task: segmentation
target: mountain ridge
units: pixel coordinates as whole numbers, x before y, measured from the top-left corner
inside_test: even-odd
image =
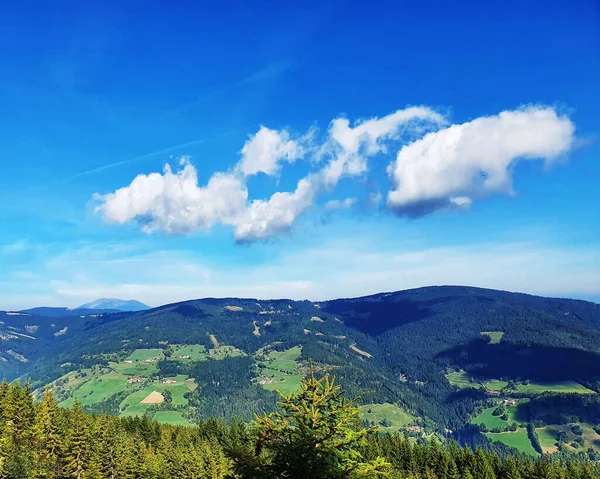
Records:
[[[74,309],[106,310],[125,311],[140,311],[152,309],[148,305],[136,300],[124,300],[116,298],[101,298],[82,305]]]
[[[600,305],[588,301],[545,297],[462,286],[433,286],[345,299],[317,301],[281,299],[259,300],[252,298],[202,298],[173,303],[139,312],[98,312],[90,315],[55,317],[31,314],[18,315],[0,312],[0,372],[11,378],[29,378],[40,391],[48,383],[65,407],[77,396],[87,410],[127,416],[144,412],[190,424],[210,416],[251,418],[254,410],[273,410],[276,400],[273,390],[293,391],[309,370],[309,360],[320,371],[332,371],[352,396],[357,397],[373,411],[388,411],[390,422],[401,417],[427,429],[460,431],[468,427],[474,414],[489,400],[485,387],[508,388],[503,399],[509,401],[523,391],[551,392],[555,389],[596,396],[600,389]],[[171,387],[176,400],[165,410],[139,402],[156,389],[165,393]]]

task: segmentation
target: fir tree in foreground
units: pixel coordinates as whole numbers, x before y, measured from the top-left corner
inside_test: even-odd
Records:
[[[345,400],[342,390],[327,376],[318,380],[311,374],[298,392],[281,398],[279,412],[257,417],[251,428],[237,420],[228,425],[219,419],[211,418],[194,427],[173,426],[155,423],[146,416],[130,418],[86,414],[77,400],[70,409],[59,409],[50,391],[46,390],[39,402],[35,405],[28,385],[1,383],[0,388],[0,479],[269,479],[280,478],[349,479],[386,477],[392,479],[600,479],[600,464],[586,459],[586,455],[552,458],[545,456],[539,459],[517,456],[503,459],[491,452],[458,447],[455,443],[445,446],[432,442],[413,443],[410,438],[397,434],[377,434],[361,425],[356,404]]]
[[[371,461],[365,461],[358,449],[366,445],[375,428],[364,429],[359,419],[360,410],[354,402],[347,401],[341,388],[327,375],[320,379],[316,379],[311,368],[310,378],[304,379],[298,392],[283,396],[278,404],[281,410],[267,415],[257,416],[254,426],[256,437],[254,450],[244,447],[230,451],[234,461],[234,469],[241,477],[250,479],[301,478],[330,479],[345,478],[372,478],[381,477],[389,471],[389,464],[380,456]]]

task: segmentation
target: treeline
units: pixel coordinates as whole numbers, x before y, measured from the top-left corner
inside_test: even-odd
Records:
[[[17,382],[9,385],[4,381],[0,387],[0,479],[23,479],[44,478],[65,479],[69,478],[84,479],[161,479],[172,478],[217,479],[226,477],[232,466],[218,441],[218,435],[203,428],[181,428],[153,423],[144,418],[138,419],[121,419],[109,416],[86,414],[78,401],[68,410],[58,408],[52,394],[47,390],[38,404],[34,405],[32,396],[27,385],[23,387]],[[236,429],[228,429],[228,434],[233,435]]]
[[[566,393],[560,394],[555,394],[546,393],[535,397],[529,402],[528,407],[529,413],[532,419],[544,422],[550,424],[565,424],[581,422],[585,422],[595,424],[600,424],[600,396],[591,394],[570,394]]]
[[[436,442],[419,441],[397,434],[380,435],[362,427],[357,420],[358,409],[344,398],[343,392],[326,377],[318,381],[312,376],[303,382],[300,392],[281,400],[278,412],[260,417],[251,425],[235,420],[228,425],[217,419],[204,420],[196,427],[177,427],[155,423],[145,417],[121,418],[85,413],[78,401],[69,409],[59,409],[49,389],[35,405],[28,385],[1,383],[0,388],[0,479],[69,479],[233,479],[318,478],[327,479],[388,477],[394,479],[590,479],[600,477],[600,468],[597,463],[581,460],[559,460],[512,457],[501,459],[499,455],[479,449],[459,448],[455,442],[444,448]]]

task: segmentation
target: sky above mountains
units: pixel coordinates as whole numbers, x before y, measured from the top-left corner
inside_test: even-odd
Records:
[[[459,9],[444,2],[303,2],[295,6],[265,2],[25,2],[8,6],[0,23],[0,40],[11,47],[0,58],[0,201],[0,310],[43,305],[74,306],[99,297],[131,297],[152,305],[204,296],[235,296],[325,299],[438,284],[462,284],[600,301],[600,172],[599,159],[600,6],[594,1],[524,2],[465,2]]]

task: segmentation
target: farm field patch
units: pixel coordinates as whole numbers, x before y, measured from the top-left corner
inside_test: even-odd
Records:
[[[539,455],[534,449],[529,439],[527,432],[525,428],[520,428],[514,432],[492,433],[484,433],[491,441],[499,441],[510,447],[512,447],[520,451],[529,455],[535,456]]]
[[[540,394],[545,392],[566,393],[595,394],[595,392],[574,381],[550,382],[536,382],[532,381],[528,384],[517,384],[517,392],[525,394]]]
[[[186,426],[192,424],[185,418],[181,412],[175,411],[159,411],[154,414],[153,419],[158,422],[174,425],[181,425]]]
[[[370,404],[362,406],[361,407],[360,415],[361,419],[369,421],[379,426],[381,431],[397,431],[409,424],[414,420],[414,417],[412,416],[403,409],[393,404],[387,403],[382,404]],[[384,422],[385,426],[380,423]]]
[[[488,336],[490,339],[490,344],[496,344],[500,343],[505,333],[501,331],[487,331],[479,333],[484,336]]]
[[[77,398],[82,405],[91,405],[106,400],[115,394],[124,390],[128,385],[126,376],[119,373],[110,373],[97,375],[91,372],[88,375],[89,379],[81,384],[75,389],[70,397],[59,404],[62,407],[70,407]]]

